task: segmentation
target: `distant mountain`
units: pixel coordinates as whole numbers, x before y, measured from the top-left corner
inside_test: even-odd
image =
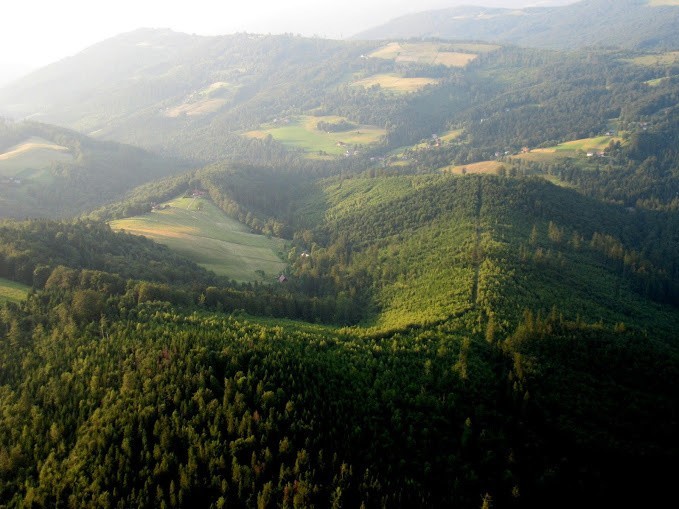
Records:
[[[384,39],[433,38],[452,39],[470,39],[508,43],[524,46],[558,49],[582,48],[592,46],[611,46],[640,49],[660,49],[675,48],[679,46],[679,3],[665,0],[584,0],[571,5],[513,9],[467,6],[422,12],[397,18],[381,26],[360,33],[352,38],[365,40]]]

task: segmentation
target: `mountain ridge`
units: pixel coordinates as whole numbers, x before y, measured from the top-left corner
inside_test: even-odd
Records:
[[[679,36],[674,28],[679,20],[679,7],[672,5],[651,6],[646,0],[583,0],[571,5],[517,9],[465,6],[418,13],[397,18],[381,26],[354,35],[351,39],[409,39],[413,38],[470,39],[532,47],[555,49],[570,49],[594,46],[616,46],[632,49],[659,49],[676,48],[679,44]]]

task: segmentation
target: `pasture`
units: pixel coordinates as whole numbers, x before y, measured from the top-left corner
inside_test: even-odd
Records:
[[[393,60],[399,63],[415,63],[429,65],[443,65],[447,67],[464,67],[478,56],[476,53],[456,51],[455,45],[434,42],[404,43],[393,42],[384,46],[369,54],[369,57]]]
[[[142,215],[111,222],[111,228],[147,237],[166,245],[177,252],[186,256],[207,269],[240,282],[257,281],[271,281],[284,269],[285,265],[281,258],[285,245],[283,240],[250,233],[248,227],[227,216],[209,200],[204,198],[189,198],[179,197],[165,204],[163,210],[156,210]]]
[[[409,93],[418,91],[428,85],[435,85],[440,81],[432,78],[417,77],[411,78],[402,77],[396,74],[378,74],[352,82],[351,86],[360,86],[366,88],[370,88],[374,86],[379,85],[382,89],[398,93]]]
[[[205,88],[194,92],[181,104],[167,109],[164,113],[166,117],[174,118],[185,115],[190,117],[197,116],[203,116],[217,111],[229,102],[227,96],[232,95],[240,86],[233,86],[229,83],[220,81],[213,83]]]
[[[248,132],[243,135],[254,138],[264,138],[270,134],[277,141],[285,145],[301,149],[309,153],[312,157],[320,153],[336,156],[344,154],[349,148],[355,145],[361,146],[376,143],[385,135],[386,131],[375,126],[361,125],[354,129],[341,132],[325,132],[316,128],[319,122],[335,123],[348,120],[343,117],[335,116],[301,116],[293,118],[280,120],[275,123],[266,124],[257,130]]]
[[[526,153],[519,154],[511,157],[518,159],[540,162],[553,160],[568,157],[586,157],[586,153],[597,153],[606,149],[611,142],[623,142],[622,138],[618,136],[600,136],[596,137],[581,139],[562,143],[553,147],[533,149]]]
[[[68,163],[73,161],[73,156],[67,147],[61,146],[41,138],[33,137],[22,143],[10,148],[0,155],[0,176],[6,177],[29,178],[35,179],[48,178],[48,170],[54,163]]]
[[[30,287],[19,283],[2,278],[0,278],[0,303],[7,302],[19,302],[25,299],[30,290]]]
[[[461,136],[463,132],[463,129],[454,129],[449,131],[448,131],[440,136],[439,137],[440,140],[444,142],[454,141],[455,140]]]
[[[501,167],[504,166],[502,162],[496,161],[484,161],[465,165],[448,166],[448,167],[441,168],[441,172],[459,175],[470,174],[496,174]]]
[[[625,60],[636,65],[649,67],[660,66],[670,66],[679,63],[679,51],[669,51],[669,52],[645,55]]]

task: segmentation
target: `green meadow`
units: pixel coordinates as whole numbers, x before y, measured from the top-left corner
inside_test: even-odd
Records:
[[[625,60],[640,66],[666,66],[673,65],[679,62],[679,51],[668,51],[670,52],[649,54]]]
[[[256,138],[264,138],[270,134],[277,141],[288,146],[302,149],[312,155],[326,154],[335,156],[344,154],[348,147],[368,145],[379,142],[386,133],[386,131],[375,126],[361,125],[351,130],[339,132],[325,132],[316,128],[319,122],[333,123],[348,120],[343,117],[335,116],[301,116],[275,123],[267,124],[256,130],[245,133],[245,136]]]
[[[271,281],[284,269],[285,265],[281,258],[285,245],[283,240],[250,233],[246,226],[227,216],[216,207],[210,200],[203,198],[186,198],[182,197],[163,204],[163,210],[156,210],[145,214],[111,222],[111,228],[148,237],[186,256],[207,269],[240,282],[255,281]]]
[[[25,298],[30,290],[30,287],[19,283],[2,278],[0,278],[0,303],[7,302],[19,302]]]
[[[623,138],[616,136],[604,136],[595,137],[575,140],[562,143],[553,147],[532,149],[529,152],[513,156],[514,158],[540,162],[541,161],[548,161],[561,158],[578,156],[585,157],[587,152],[599,152],[605,150],[611,142],[619,142],[623,143]]]

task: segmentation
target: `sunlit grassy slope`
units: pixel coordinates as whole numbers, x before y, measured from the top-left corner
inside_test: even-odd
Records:
[[[496,174],[499,169],[504,165],[498,161],[482,161],[480,162],[464,165],[449,166],[441,169],[444,172],[456,174]]]
[[[477,54],[473,52],[469,52],[469,48],[456,46],[442,43],[427,42],[417,43],[404,43],[392,42],[368,55],[373,58],[379,58],[391,60],[401,63],[407,62],[434,65],[443,65],[449,67],[464,67],[470,62],[477,58]],[[474,50],[479,52],[484,50],[489,51],[482,45],[474,45]]]
[[[628,60],[629,61],[637,65],[644,66],[662,66],[673,65],[679,62],[679,51],[670,51],[663,53],[655,53],[636,57]]]
[[[401,93],[406,93],[418,91],[428,85],[436,84],[439,80],[431,78],[421,77],[403,77],[394,73],[390,74],[377,74],[352,82],[351,86],[360,86],[365,88],[369,88],[378,85],[385,90]]]
[[[553,147],[533,149],[526,153],[520,154],[514,157],[520,159],[535,161],[547,161],[567,157],[573,157],[577,156],[584,157],[589,153],[600,152],[607,148],[611,142],[619,142],[624,143],[623,139],[618,136],[612,136],[605,135],[596,137],[580,139],[562,143]]]
[[[142,215],[111,222],[112,228],[151,238],[190,258],[203,267],[238,281],[273,281],[275,277],[286,265],[280,259],[285,246],[283,240],[250,233],[247,227],[222,213],[210,200],[202,198],[185,198],[181,197],[164,204],[167,208]]]
[[[24,299],[27,295],[30,289],[28,286],[12,281],[0,278],[0,303],[7,302],[18,302]]]
[[[10,148],[0,154],[0,177],[13,177],[25,179],[47,178],[47,171],[53,164],[73,161],[73,157],[68,148],[56,144],[44,139],[36,137],[32,137],[24,142]]]

